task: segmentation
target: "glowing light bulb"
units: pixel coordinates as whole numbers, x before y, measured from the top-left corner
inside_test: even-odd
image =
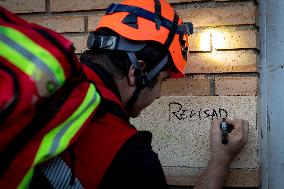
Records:
[[[199,44],[201,52],[202,51],[211,51],[211,35],[210,31],[206,31],[202,33],[201,32],[200,39],[200,44]]]
[[[222,49],[225,45],[225,39],[226,35],[227,35],[229,34],[219,31],[212,31],[212,44],[214,49]]]

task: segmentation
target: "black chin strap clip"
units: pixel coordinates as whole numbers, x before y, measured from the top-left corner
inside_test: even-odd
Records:
[[[135,79],[137,87],[142,89],[146,87],[148,84],[149,86],[149,82],[146,76],[144,75],[143,74],[141,70],[139,69],[135,69]]]

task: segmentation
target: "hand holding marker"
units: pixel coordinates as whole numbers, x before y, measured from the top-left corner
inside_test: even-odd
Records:
[[[233,125],[230,124],[226,122],[226,121],[223,117],[222,123],[221,121],[220,127],[222,134],[222,144],[226,145],[229,141],[228,140],[228,135],[233,129]]]

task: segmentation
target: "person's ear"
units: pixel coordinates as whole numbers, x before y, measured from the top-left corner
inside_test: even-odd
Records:
[[[136,84],[136,77],[137,77],[135,72],[137,71],[135,67],[132,65],[130,66],[132,67],[130,67],[128,75],[129,83],[131,86],[135,86]],[[145,70],[146,65],[144,61],[142,60],[138,60],[139,65],[142,72],[143,72],[144,68]]]
[[[131,66],[128,73],[128,77],[129,85],[131,86],[135,86],[136,84],[135,69],[133,65],[131,65]]]

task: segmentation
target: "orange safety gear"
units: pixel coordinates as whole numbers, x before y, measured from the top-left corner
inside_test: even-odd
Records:
[[[188,48],[189,40],[188,42],[188,37],[193,31],[193,27],[191,23],[183,23],[182,21],[169,3],[164,0],[126,0],[118,4],[113,4],[108,7],[106,15],[104,15],[100,21],[96,31],[102,28],[109,28],[125,38],[136,41],[155,41],[165,45],[168,49],[177,71],[178,72],[171,76],[175,77],[183,77],[184,75],[187,58]]]

